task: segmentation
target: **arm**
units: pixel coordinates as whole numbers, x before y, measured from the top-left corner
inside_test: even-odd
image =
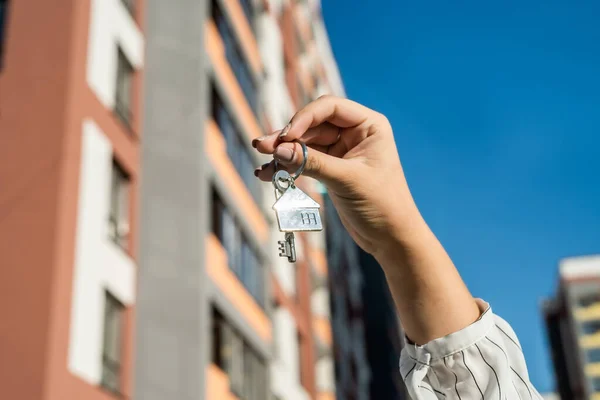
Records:
[[[391,127],[385,117],[352,101],[328,96],[314,101],[297,113],[285,129],[255,140],[253,144],[260,152],[273,155],[282,164],[293,170],[300,164],[302,155],[300,146],[292,141],[299,138],[310,147],[305,173],[324,182],[346,228],[360,246],[375,256],[384,270],[405,331],[412,341],[423,344],[433,339],[459,330],[474,322],[479,316],[478,308],[449,257],[420,215],[409,191],[399,159]],[[272,163],[257,170],[256,174],[261,180],[270,181],[275,168]]]
[[[416,400],[447,398],[518,399],[540,399],[539,395],[530,383],[522,351],[515,334],[507,323],[494,315],[487,304],[472,297],[448,255],[420,215],[408,188],[397,151],[391,126],[384,116],[351,101],[332,97],[325,97],[312,102],[296,114],[289,125],[282,130],[254,140],[253,145],[260,152],[273,155],[279,164],[295,170],[302,161],[301,146],[293,141],[299,138],[310,147],[305,172],[325,184],[342,222],[355,241],[366,251],[374,255],[384,270],[404,329],[413,343],[403,349],[399,370],[412,398]],[[257,177],[269,182],[275,170],[272,162],[254,171]]]
[[[480,315],[480,311],[454,265],[442,246],[420,215],[415,211],[410,231],[406,233],[400,226],[374,254],[384,271],[402,323],[408,337],[417,344],[422,344],[460,330],[473,323]]]

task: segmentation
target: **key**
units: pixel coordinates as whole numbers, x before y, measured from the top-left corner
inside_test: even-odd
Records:
[[[295,181],[303,171],[307,157],[307,148],[305,144],[300,142],[303,149],[304,161],[300,168],[293,176],[284,170],[276,171],[272,180],[275,190],[276,203],[272,207],[276,214],[279,230],[285,233],[285,240],[278,242],[279,246],[279,256],[283,257],[287,257],[289,262],[294,263],[296,260],[296,256],[294,232],[321,231],[323,228],[320,213],[320,204],[315,201],[309,196],[295,185]]]
[[[287,257],[290,263],[296,263],[295,238],[293,232],[287,232],[285,235],[285,240],[281,241],[278,241],[279,247],[279,257]]]

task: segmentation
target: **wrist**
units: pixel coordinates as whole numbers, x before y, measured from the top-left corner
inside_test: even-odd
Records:
[[[430,240],[431,232],[425,221],[415,206],[413,210],[403,212],[390,218],[391,222],[388,228],[388,234],[378,240],[378,245],[373,255],[386,272],[397,268],[399,261],[407,258],[412,254],[418,253],[420,249],[427,246],[426,243]]]

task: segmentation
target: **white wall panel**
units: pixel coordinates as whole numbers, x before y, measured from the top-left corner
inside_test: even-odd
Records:
[[[110,142],[93,121],[88,120],[83,123],[83,129],[77,222],[77,229],[73,287],[68,365],[71,372],[92,384],[99,384],[101,377],[105,291],[107,290],[125,305],[132,305],[135,297],[135,266],[131,258],[108,238],[108,223],[110,191],[110,183],[113,157]]]
[[[116,85],[117,57],[119,45],[134,68],[142,68],[144,56],[144,40],[141,32],[121,0],[91,0],[90,28],[88,42],[87,82],[104,106],[110,109],[114,108]]]

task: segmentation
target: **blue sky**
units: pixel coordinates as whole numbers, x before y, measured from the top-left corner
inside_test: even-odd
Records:
[[[323,0],[324,16],[349,97],[386,114],[394,126],[396,141],[411,187],[421,211],[454,260],[472,292],[492,303],[494,310],[512,324],[521,340],[534,384],[543,392],[553,390],[553,378],[539,304],[542,298],[555,292],[558,260],[563,257],[600,252],[600,23],[600,1],[533,1],[385,1]]]

